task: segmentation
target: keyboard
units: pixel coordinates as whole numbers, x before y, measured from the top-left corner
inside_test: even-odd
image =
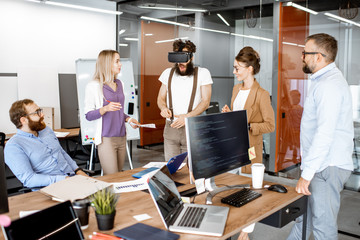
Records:
[[[221,202],[227,204],[237,207],[240,207],[252,201],[261,196],[263,195],[259,193],[251,190],[247,188],[244,188],[228,196],[221,199]]]
[[[196,207],[188,207],[180,221],[178,225],[184,227],[199,228],[202,221],[207,210],[206,208]]]

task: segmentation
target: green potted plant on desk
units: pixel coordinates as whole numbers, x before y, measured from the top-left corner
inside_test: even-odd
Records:
[[[104,230],[104,231],[112,229],[114,225],[114,221],[116,212],[116,207],[119,197],[119,195],[113,192],[114,191],[110,188],[107,188],[100,190],[92,195],[91,194],[90,201],[91,199],[91,204],[94,208],[96,216],[99,231],[100,230]]]

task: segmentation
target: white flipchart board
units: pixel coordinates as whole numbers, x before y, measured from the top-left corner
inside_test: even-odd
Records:
[[[95,127],[93,121],[88,121],[85,117],[84,107],[85,91],[86,86],[88,82],[92,80],[95,71],[96,59],[77,59],[76,62],[76,73],[77,85],[78,99],[80,118],[81,133],[82,139],[82,144],[86,145],[94,143]],[[118,79],[122,80],[124,87],[125,100],[124,105],[124,112],[131,117],[139,120],[138,116],[137,96],[135,93],[134,78],[132,61],[129,59],[121,59],[122,66],[120,74],[118,75]],[[140,137],[139,129],[134,129],[127,124],[126,123],[127,140],[132,140],[139,139]],[[133,113],[129,112],[129,107],[130,105],[130,111],[133,107]]]

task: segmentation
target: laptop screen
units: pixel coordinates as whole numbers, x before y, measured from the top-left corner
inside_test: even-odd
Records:
[[[165,174],[160,170],[149,179],[149,190],[157,208],[159,211],[166,227],[168,227],[171,220],[172,216],[176,214],[178,210],[182,207],[183,203],[181,199],[180,195],[173,180],[171,179]],[[167,168],[165,165],[163,168]]]
[[[30,240],[40,239],[53,240],[61,240],[68,239],[77,240],[84,239],[84,237],[80,227],[80,224],[76,217],[70,201],[64,202],[43,210],[27,216],[13,221],[10,226],[4,228],[7,239],[12,240],[21,240],[25,239]]]

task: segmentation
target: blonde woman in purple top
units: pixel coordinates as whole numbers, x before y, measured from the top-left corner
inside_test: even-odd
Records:
[[[125,100],[123,83],[115,77],[120,73],[121,68],[120,55],[117,51],[111,50],[102,50],[99,54],[96,64],[96,68],[93,80],[87,84],[85,92],[85,105],[86,119],[89,121],[95,121],[96,130],[95,131],[95,143],[97,146],[101,165],[104,175],[115,173],[122,170],[126,155],[126,132],[125,123],[128,122],[133,128],[137,128],[138,121],[130,117],[124,113],[123,105]]]

